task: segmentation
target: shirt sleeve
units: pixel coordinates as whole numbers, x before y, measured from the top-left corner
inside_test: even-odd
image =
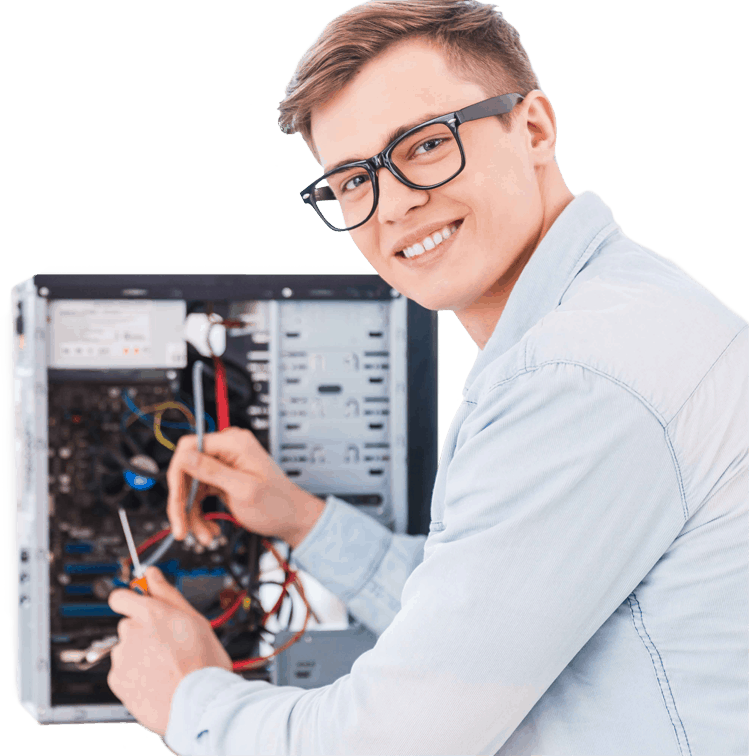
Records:
[[[363,624],[379,636],[400,610],[400,598],[405,581],[413,570],[422,561],[426,535],[395,534],[380,522],[348,503],[331,495],[326,498],[326,506],[315,525],[305,538],[292,553],[292,562],[313,577],[346,604],[349,611]]]
[[[334,756],[405,754],[495,754],[557,676],[656,563],[684,525],[684,513],[677,470],[664,426],[641,398],[611,378],[571,363],[549,363],[497,384],[488,390],[462,425],[444,483],[444,529],[428,536],[423,559],[406,580],[401,597],[401,608],[371,649],[357,658],[350,673],[330,685],[310,690],[245,680],[221,669],[200,670],[184,678],[173,699],[167,742],[178,754]]]

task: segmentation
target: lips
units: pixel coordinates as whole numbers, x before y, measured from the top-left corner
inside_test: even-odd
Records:
[[[462,220],[449,225],[456,229],[451,235],[430,249],[411,257],[406,257],[403,251],[399,251],[395,256],[410,266],[415,266],[419,267],[428,265],[442,257],[449,249],[452,245],[453,241],[453,237],[459,233],[462,222]]]
[[[426,226],[401,238],[393,248],[395,256],[410,258],[413,254],[433,249],[438,246],[461,226],[463,218],[443,223]]]

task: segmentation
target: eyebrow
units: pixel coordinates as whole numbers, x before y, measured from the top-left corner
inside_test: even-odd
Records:
[[[385,142],[385,146],[390,144],[411,129],[425,122],[437,117],[444,115],[443,113],[428,114],[410,122],[410,123],[399,127],[391,131],[386,137]],[[324,173],[328,173],[350,163],[360,161],[366,158],[353,157],[339,161],[330,168],[324,169]]]

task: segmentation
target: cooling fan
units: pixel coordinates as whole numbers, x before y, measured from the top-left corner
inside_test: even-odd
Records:
[[[168,497],[166,473],[173,451],[161,444],[155,437],[152,429],[136,421],[121,432],[111,435],[105,444],[98,447],[94,464],[94,488],[101,500],[111,507],[122,507],[130,513],[153,512],[164,509]]]

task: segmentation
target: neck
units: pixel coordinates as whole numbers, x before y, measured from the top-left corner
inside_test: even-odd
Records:
[[[553,190],[543,197],[543,210],[538,229],[529,242],[510,264],[505,272],[486,292],[468,307],[455,313],[458,318],[479,349],[483,350],[493,332],[503,312],[510,294],[522,271],[548,230],[567,205],[573,200],[574,196],[566,186],[559,173]]]

